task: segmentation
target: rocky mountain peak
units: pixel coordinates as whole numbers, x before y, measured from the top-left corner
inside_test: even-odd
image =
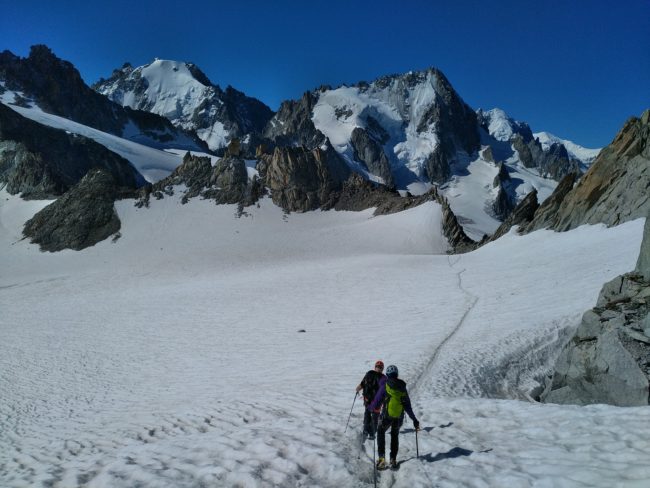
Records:
[[[450,173],[449,167],[459,152],[471,153],[479,149],[479,138],[474,111],[463,102],[444,75],[436,68],[381,77],[371,82],[361,82],[351,86],[344,85],[334,89],[325,87],[304,94],[300,100],[284,102],[265,130],[265,135],[279,145],[301,145],[311,148],[319,147],[327,139],[350,167],[370,179],[403,188],[410,182],[420,179],[438,183],[446,180]]]
[[[225,90],[210,81],[206,74],[195,64],[177,61],[156,59],[152,63],[134,68],[116,70],[108,80],[101,79],[92,88],[120,105],[157,114],[169,119],[175,126],[194,131],[213,150],[224,148],[232,138],[242,138],[248,134],[260,134],[273,113],[265,104],[229,86]]]
[[[200,70],[198,66],[193,63],[186,63],[187,68],[193,77],[195,79],[199,82],[206,86],[219,86],[212,83],[204,72]]]
[[[554,199],[555,205],[553,213],[546,209],[543,215],[536,215],[528,230],[536,230],[547,226],[558,231],[569,230],[584,224],[604,223],[608,225],[615,225],[641,217],[647,217],[650,213],[650,200],[648,194],[650,183],[650,111],[645,111],[640,118],[633,117],[628,120],[609,146],[603,149],[589,169],[580,179],[574,188],[561,199]]]
[[[203,144],[192,140],[192,136],[182,133],[174,128],[166,119],[147,113],[126,110],[96,92],[86,85],[77,69],[69,62],[58,58],[47,46],[37,45],[32,47],[28,57],[20,58],[7,51],[0,54],[0,79],[6,88],[27,97],[45,112],[57,115],[96,129],[119,136],[124,136],[126,126],[131,122],[129,136],[147,144],[159,147],[168,141],[178,141],[181,147],[191,146],[194,150],[200,148]]]

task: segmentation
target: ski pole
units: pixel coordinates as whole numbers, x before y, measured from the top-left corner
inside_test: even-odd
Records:
[[[344,435],[347,430],[351,415],[354,405],[355,402],[358,395],[358,390],[356,393],[355,391],[355,396],[353,401],[351,410],[348,418],[344,432]]]
[[[415,429],[416,445],[416,458],[419,459],[419,453],[418,436],[418,429]]]

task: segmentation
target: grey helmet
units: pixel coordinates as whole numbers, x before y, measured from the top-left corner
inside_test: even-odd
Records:
[[[386,376],[391,377],[395,377],[395,379],[398,375],[398,368],[394,365],[389,365],[387,369],[386,370]]]

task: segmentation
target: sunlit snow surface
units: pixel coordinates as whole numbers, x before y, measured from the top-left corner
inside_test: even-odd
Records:
[[[0,204],[0,486],[104,487],[285,486],[323,487],[372,486],[372,443],[359,443],[363,409],[357,399],[347,433],[343,433],[357,383],[376,358],[397,364],[411,391],[415,410],[424,429],[419,435],[419,460],[410,420],[402,428],[399,472],[382,472],[378,486],[503,487],[646,487],[650,481],[650,408],[545,406],[525,401],[526,393],[557,354],[556,343],[594,303],[602,283],[634,267],[641,239],[643,219],[614,228],[591,226],[560,234],[544,231],[521,237],[511,234],[470,254],[446,256],[447,244],[440,236],[441,208],[433,202],[395,215],[372,218],[370,212],[316,212],[286,215],[266,199],[238,219],[236,207],[195,199],[182,206],[177,197],[151,201],[150,209],[137,209],[129,199],[118,203],[122,237],[79,252],[43,253],[21,238],[22,223],[48,202],[24,202],[1,191]]]

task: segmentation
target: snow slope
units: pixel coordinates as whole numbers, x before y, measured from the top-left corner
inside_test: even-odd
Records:
[[[15,94],[7,91],[0,97],[0,101],[21,115],[44,125],[87,137],[103,145],[126,159],[144,176],[146,180],[153,183],[169,175],[182,161],[182,157],[187,151],[187,147],[180,143],[179,148],[175,153],[168,150],[158,149],[94,129],[62,117],[44,112],[37,106],[23,107],[12,104]],[[130,133],[136,138],[134,130]],[[203,154],[196,151],[191,151],[196,154]]]
[[[511,137],[516,134],[522,134],[530,133],[530,129],[526,123],[514,120],[505,113],[502,109],[496,108],[486,111],[478,108],[477,113],[479,120],[484,122],[487,126],[487,131],[496,141],[506,142],[510,141]]]
[[[557,353],[557,343],[593,303],[603,282],[634,267],[643,229],[642,219],[614,228],[587,226],[564,234],[542,231],[521,237],[511,234],[468,255],[448,256],[440,230],[441,208],[433,202],[395,215],[372,218],[370,212],[315,212],[286,215],[266,199],[236,219],[237,208],[194,199],[182,206],[176,197],[152,201],[150,209],[136,209],[131,201],[118,202],[122,237],[79,252],[42,253],[21,238],[22,223],[45,202],[26,202],[0,191],[0,417],[0,486],[177,487],[204,486],[372,486],[372,444],[358,440],[363,415],[359,400],[355,404],[348,432],[343,433],[357,383],[376,358],[399,365],[424,430],[419,435],[419,460],[410,420],[402,427],[399,473],[383,472],[378,486],[597,487],[646,487],[650,481],[650,408],[548,406],[521,401]]]

